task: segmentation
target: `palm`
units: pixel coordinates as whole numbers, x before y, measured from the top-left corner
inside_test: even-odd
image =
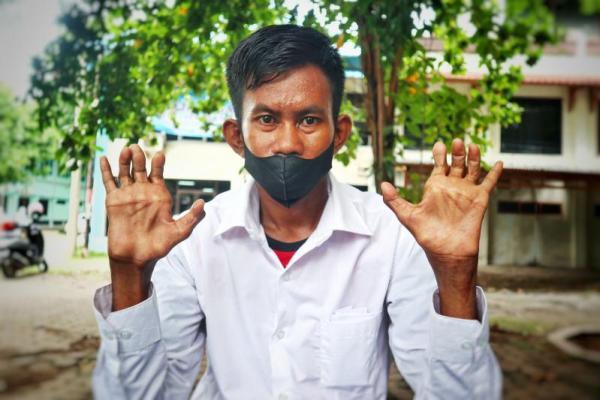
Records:
[[[163,180],[164,155],[158,154],[152,161],[152,171],[147,177],[145,169],[145,157],[138,145],[123,150],[119,159],[120,167],[119,173],[120,187],[116,187],[107,160],[103,158],[101,167],[105,186],[107,191],[106,206],[109,224],[108,235],[108,248],[110,260],[122,264],[135,265],[141,267],[164,256],[180,241],[186,238],[203,213],[201,201],[193,205],[190,213],[176,222],[171,215],[172,200]],[[130,162],[133,167],[130,174]]]
[[[411,211],[407,220],[407,226],[421,246],[436,254],[451,254],[459,256],[469,256],[477,254],[478,243],[481,224],[488,203],[488,194],[477,186],[466,182],[462,179],[432,176],[426,184],[423,200]]]
[[[469,148],[468,171],[465,177],[465,151],[463,142],[456,139],[453,145],[453,161],[450,170],[446,164],[446,147],[440,143],[434,147],[435,166],[431,176],[426,183],[423,199],[419,204],[413,205],[398,197],[394,188],[387,183],[383,187],[385,203],[391,208],[402,223],[409,229],[428,256],[461,258],[477,256],[482,221],[488,205],[489,195],[495,186],[503,166],[498,162],[482,183],[478,184],[480,172],[480,158],[478,148],[473,145]]]
[[[171,213],[171,201],[170,196],[164,184],[138,183],[134,186],[129,186],[108,195],[106,205],[108,218],[110,222],[108,231],[109,245],[112,257],[116,259],[127,257],[137,261],[155,259],[164,256],[163,250],[168,247],[163,241],[167,238],[172,237],[177,233],[174,229]],[[144,238],[143,246],[140,246],[138,241],[127,240],[131,237]]]

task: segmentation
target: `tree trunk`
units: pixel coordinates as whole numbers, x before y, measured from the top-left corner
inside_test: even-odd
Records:
[[[398,89],[398,72],[400,67],[402,51],[398,49],[392,62],[389,86],[387,96],[385,89],[385,69],[382,62],[378,35],[370,32],[367,25],[363,21],[359,21],[359,39],[361,47],[361,62],[366,81],[366,91],[364,104],[366,109],[367,125],[372,139],[371,143],[374,157],[373,165],[376,189],[379,193],[381,184],[385,181],[395,184],[394,173],[393,161],[384,162],[386,159],[394,161],[395,153],[394,127],[395,117],[395,104],[392,96]]]

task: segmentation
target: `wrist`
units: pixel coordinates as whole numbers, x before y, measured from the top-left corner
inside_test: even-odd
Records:
[[[149,289],[154,263],[141,268],[133,265],[125,265],[121,263],[110,261],[111,278],[112,286],[112,311],[118,311],[135,305],[142,302],[148,298],[149,294]]]
[[[441,314],[450,317],[466,319],[477,319],[476,293],[477,263],[478,263],[477,256],[462,257],[446,256],[438,256],[430,257],[428,254],[428,258],[432,266],[438,287]]]
[[[476,288],[474,284],[473,287],[468,292],[464,290],[456,291],[452,288],[442,287],[438,286],[439,306],[439,314],[449,317],[464,319],[478,319],[476,295]]]

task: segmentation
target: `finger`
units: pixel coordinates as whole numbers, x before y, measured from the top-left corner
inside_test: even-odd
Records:
[[[491,192],[495,187],[502,173],[503,167],[503,162],[499,161],[494,164],[494,165],[481,184],[481,186],[489,192]]]
[[[452,147],[452,162],[450,171],[449,176],[457,177],[462,179],[465,168],[465,148],[464,143],[461,139],[455,138],[452,142],[451,149]]]
[[[446,175],[448,167],[446,157],[446,146],[441,140],[435,143],[433,149],[434,167],[431,174],[432,176],[437,175]]]
[[[127,147],[122,149],[119,158],[119,182],[120,186],[124,186],[128,185],[132,183],[132,179],[130,173],[130,167],[132,156],[131,149]]]
[[[383,199],[386,204],[396,215],[400,221],[403,225],[408,226],[408,220],[411,213],[414,207],[414,205],[399,196],[394,186],[387,182],[383,182],[381,185]]]
[[[480,151],[479,147],[474,144],[470,144],[468,150],[468,172],[466,178],[470,182],[477,183],[479,179],[481,174],[480,159]]]
[[[161,151],[156,154],[152,159],[151,164],[151,171],[149,177],[151,182],[163,182],[163,176],[165,160],[165,154]]]
[[[203,219],[205,215],[204,208],[204,200],[200,199],[195,201],[189,211],[184,215],[180,218],[173,222],[175,225],[177,233],[174,238],[177,243],[183,240],[189,236],[196,225],[199,222]]]
[[[139,145],[135,144],[129,146],[132,152],[132,156],[133,162],[132,161],[133,169],[133,174],[135,182],[147,182],[146,159],[143,151]]]
[[[102,156],[100,159],[100,167],[102,178],[106,193],[109,193],[117,189],[117,188],[111,169],[110,165],[106,157]]]

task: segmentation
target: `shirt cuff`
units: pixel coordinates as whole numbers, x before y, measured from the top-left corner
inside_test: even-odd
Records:
[[[160,340],[161,336],[160,329],[160,323],[155,292],[151,282],[149,290],[150,295],[148,299],[131,307],[118,311],[112,312],[112,285],[103,286],[97,290],[94,297],[94,310],[103,346],[110,354],[123,354],[138,351]]]
[[[430,313],[431,328],[430,333],[430,357],[434,359],[451,362],[460,362],[462,363],[471,361],[477,354],[486,349],[489,343],[489,325],[487,311],[487,302],[482,288],[478,286],[476,290],[477,320],[472,320],[449,317],[439,314],[439,293],[437,289],[434,293]]]

